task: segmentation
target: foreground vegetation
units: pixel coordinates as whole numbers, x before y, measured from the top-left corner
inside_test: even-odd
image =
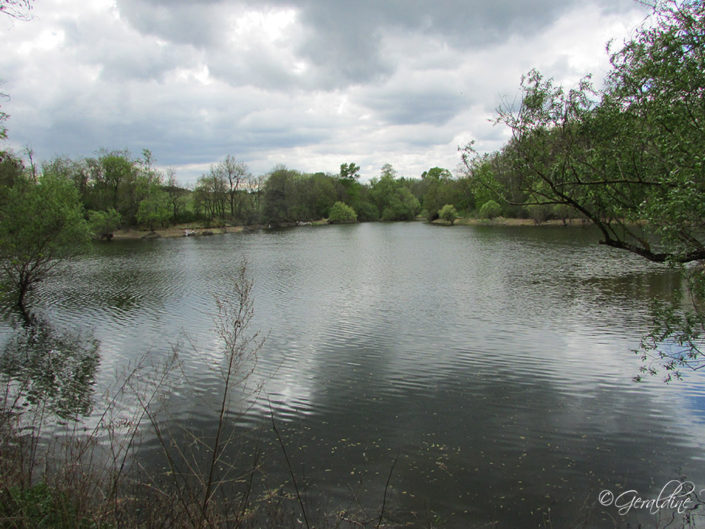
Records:
[[[264,338],[251,325],[254,312],[253,286],[243,262],[222,285],[213,303],[213,335],[217,337],[218,357],[206,356],[199,369],[209,371],[221,381],[216,395],[207,395],[212,407],[200,411],[214,416],[214,427],[206,432],[179,422],[169,401],[173,392],[194,400],[204,399],[188,392],[189,381],[179,357],[187,345],[175,343],[168,356],[154,362],[147,353],[122,371],[103,394],[96,394],[95,381],[101,345],[89,335],[59,329],[38,318],[19,328],[1,350],[0,365],[0,529],[51,528],[55,529],[174,528],[188,529],[258,527],[379,527],[385,520],[391,469],[379,501],[379,508],[371,514],[358,504],[337,512],[322,512],[313,506],[288,454],[297,450],[286,445],[274,410],[270,411],[270,428],[263,426],[256,432],[236,426],[247,409],[247,399],[257,398],[262,384],[252,376]],[[283,469],[290,479],[269,475],[273,466]],[[280,458],[268,447],[279,448]]]

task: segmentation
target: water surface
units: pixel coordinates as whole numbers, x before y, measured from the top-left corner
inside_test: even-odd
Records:
[[[170,396],[174,419],[206,433],[213,430],[222,383],[209,365],[219,359],[220,345],[213,330],[214,294],[221,291],[244,256],[254,283],[255,311],[253,326],[267,335],[253,378],[263,385],[244,412],[231,418],[269,448],[269,472],[287,481],[280,454],[269,427],[271,406],[310,502],[328,510],[355,503],[378,513],[389,470],[396,459],[387,505],[391,517],[424,525],[430,520],[447,527],[488,527],[571,526],[606,527],[640,521],[655,527],[657,516],[633,512],[626,518],[596,504],[599,491],[636,489],[644,497],[656,495],[667,481],[684,475],[705,489],[705,388],[703,377],[690,374],[685,381],[666,386],[657,379],[634,384],[640,361],[632,351],[648,327],[650,301],[668,297],[678,278],[664,267],[623,252],[597,245],[597,233],[585,228],[439,227],[416,222],[296,228],[198,238],[106,243],[43,287],[46,311],[57,326],[89,328],[101,344],[101,384],[146,351],[155,358],[165,357],[178,342],[190,383]]]

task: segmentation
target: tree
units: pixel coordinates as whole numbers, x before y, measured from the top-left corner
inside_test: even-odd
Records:
[[[187,198],[190,193],[188,189],[185,189],[179,186],[176,180],[173,169],[167,169],[167,182],[163,189],[167,193],[171,211],[171,216],[174,222],[183,222],[186,209]]]
[[[283,166],[277,166],[270,172],[263,186],[263,215],[266,222],[278,224],[294,220],[290,211],[290,206],[293,201],[293,183],[298,173]]]
[[[500,154],[528,205],[568,206],[595,224],[602,234],[602,244],[632,252],[651,261],[677,265],[705,259],[705,133],[705,4],[696,0],[664,0],[656,3],[652,16],[623,47],[611,55],[612,68],[603,91],[595,91],[587,77],[575,88],[567,91],[533,69],[522,81],[522,100],[518,108],[500,108],[497,121],[509,127],[513,138]],[[690,309],[684,310],[680,300],[668,310],[661,308],[655,312],[655,325],[644,350],[645,358],[652,352],[669,374],[676,372],[679,366],[701,367],[705,324],[705,276],[699,267],[683,269]],[[505,182],[487,178],[484,183],[509,203],[517,203]],[[470,169],[475,159],[468,146],[463,157]],[[665,341],[674,347],[660,348]]]
[[[338,197],[335,184],[335,178],[320,172],[312,175],[308,176],[308,181],[309,193],[307,198],[309,207],[308,208],[311,215],[312,219],[319,219],[328,217],[331,209]]]
[[[244,181],[252,177],[245,163],[237,160],[236,158],[228,154],[224,160],[216,165],[211,167],[211,175],[225,182],[228,199],[231,219],[236,217],[236,204],[238,194]]]
[[[432,221],[438,218],[440,208],[444,205],[453,202],[454,190],[452,184],[452,174],[446,169],[435,167],[423,172],[421,176],[421,181],[423,188],[421,201],[426,214],[427,220]]]
[[[382,178],[386,177],[394,179],[397,175],[397,172],[390,163],[386,163],[382,166],[380,176]]]
[[[458,214],[455,208],[452,204],[445,204],[438,212],[438,217],[447,222],[452,225],[453,225],[455,221],[458,217]]]
[[[100,166],[102,170],[102,183],[107,189],[110,200],[109,205],[115,209],[119,209],[121,204],[119,200],[121,187],[129,184],[135,172],[135,164],[131,161],[126,153],[115,152],[104,155],[100,159]]]
[[[399,186],[395,190],[391,195],[387,197],[387,202],[385,206],[382,210],[382,220],[389,221],[404,220],[406,221],[413,220],[420,209],[420,203],[407,187]]]
[[[354,180],[359,179],[360,166],[356,165],[357,164],[350,162],[352,163],[345,163],[341,164],[340,169],[339,177],[342,179],[347,179]]]
[[[702,2],[661,2],[654,15],[658,23],[643,27],[624,48],[612,55],[613,69],[606,89],[598,94],[587,77],[575,88],[567,91],[534,70],[522,79],[523,98],[518,109],[500,108],[498,121],[511,129],[513,138],[503,152],[527,199],[526,204],[571,206],[593,222],[601,231],[603,244],[633,252],[655,262],[688,262],[705,258],[705,239],[696,232],[705,217],[705,187],[704,168],[705,136],[701,125],[705,122],[705,53],[702,38],[705,26]],[[495,185],[495,190],[511,203],[507,190]]]
[[[543,204],[529,204],[526,208],[529,215],[531,219],[533,219],[534,223],[538,225],[548,220],[554,210],[554,208],[564,206],[562,205],[554,205],[554,206]]]
[[[136,217],[138,222],[148,226],[150,231],[154,231],[156,225],[162,226],[167,223],[171,215],[169,200],[169,195],[156,184],[152,184],[149,189],[145,198],[140,201]]]
[[[370,196],[377,206],[382,220],[386,221],[409,220],[413,220],[420,209],[420,204],[418,200],[405,184],[404,179],[395,179],[396,172],[390,164],[385,164],[382,169],[380,178],[371,180]]]
[[[227,199],[227,183],[224,175],[212,167],[209,174],[205,174],[199,177],[194,193],[194,198],[197,208],[202,210],[209,222],[213,220],[217,217],[221,219],[225,218],[226,205]]]
[[[487,200],[481,207],[479,211],[479,216],[482,218],[493,219],[501,214],[501,207],[496,201],[492,200]]]
[[[342,202],[338,201],[330,208],[330,212],[328,222],[332,224],[339,223],[355,223],[357,220],[357,215],[354,209]]]
[[[0,151],[0,187],[12,187],[17,182],[23,178],[24,170],[24,164],[22,160],[10,152],[4,152]]]
[[[47,278],[61,261],[79,253],[89,241],[90,234],[77,191],[72,182],[47,172],[36,183],[26,180],[4,189],[0,211],[0,258],[4,293],[19,312],[25,322],[30,322],[32,318],[27,302],[28,296],[39,283]]]
[[[104,239],[108,240],[112,240],[113,236],[113,232],[119,228],[121,221],[120,215],[116,210],[112,208],[106,211],[98,211],[92,210],[88,211],[88,221],[91,232],[94,238],[100,240]]]

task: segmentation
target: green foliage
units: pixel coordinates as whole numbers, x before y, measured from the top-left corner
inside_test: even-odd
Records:
[[[353,178],[341,178],[322,173],[304,174],[278,166],[268,176],[264,185],[262,214],[265,221],[274,224],[283,224],[301,221],[311,221],[329,217],[331,208],[337,201],[349,203],[355,210],[364,199],[366,192],[365,187]]]
[[[19,310],[24,319],[29,320],[30,316],[25,303],[26,297],[38,283],[44,280],[56,266],[60,259],[74,256],[85,248],[90,238],[90,233],[76,189],[72,183],[64,178],[45,173],[38,182],[23,181],[5,189],[0,211],[0,261],[2,268],[3,289]]]
[[[382,166],[380,174],[381,179],[382,178],[388,178],[395,179],[397,175],[396,171],[390,163],[386,163]]]
[[[364,222],[375,221],[379,220],[380,214],[378,209],[376,205],[369,201],[365,200],[354,203],[356,204],[354,208],[357,213],[359,221]]]
[[[21,159],[8,152],[4,152],[0,151],[0,187],[11,187],[18,181],[23,178],[24,170],[24,165]]]
[[[379,211],[381,211],[381,220],[388,221],[409,220],[413,220],[420,209],[420,204],[418,200],[404,184],[401,179],[395,180],[389,170],[378,180],[371,181],[370,195],[376,204]]]
[[[531,219],[533,219],[536,224],[540,224],[546,221],[551,217],[553,208],[548,204],[542,204],[529,204],[526,209]]]
[[[612,67],[603,90],[594,89],[588,76],[572,89],[566,90],[534,69],[521,80],[522,97],[520,106],[500,108],[497,121],[509,127],[513,138],[499,153],[481,158],[468,145],[463,156],[468,171],[508,204],[525,204],[533,217],[543,216],[548,205],[572,209],[573,213],[590,220],[601,232],[603,244],[632,252],[655,262],[686,263],[705,259],[705,135],[702,128],[705,121],[705,10],[700,0],[660,0],[655,3],[653,14],[610,59]],[[669,374],[678,366],[699,367],[703,326],[703,292],[689,276],[690,309],[685,309],[676,300],[668,311],[662,307],[654,312],[654,329],[642,347],[647,357],[658,350],[657,359]],[[685,277],[691,273],[683,267]]]
[[[576,211],[572,208],[564,204],[557,204],[552,207],[552,213],[554,217],[562,220],[565,225],[567,223],[567,219],[572,218],[576,216]]]
[[[316,173],[307,177],[302,177],[300,184],[304,190],[302,198],[307,205],[307,212],[308,218],[303,220],[314,220],[328,217],[331,206],[337,201],[338,196],[333,178],[322,173]]]
[[[640,357],[642,361],[641,373],[634,378],[639,382],[645,374],[653,376],[663,370],[665,383],[682,377],[682,370],[696,370],[705,367],[705,291],[705,270],[702,266],[692,269],[683,269],[684,289],[675,289],[672,302],[654,302],[652,309],[652,327],[649,333],[642,338],[640,349],[635,351]]]
[[[478,213],[481,218],[492,219],[501,215],[501,207],[496,201],[492,200],[487,200],[480,208]]]
[[[299,175],[296,171],[292,171],[282,166],[274,169],[268,176],[264,186],[263,197],[263,216],[266,222],[277,224],[289,222],[297,220],[293,212],[296,207],[294,183]]]
[[[151,153],[144,151],[144,159],[133,159],[128,151],[103,152],[97,159],[87,159],[80,162],[57,160],[49,165],[73,181],[80,193],[86,210],[107,211],[112,208],[119,213],[124,225],[133,226],[137,224],[137,213],[140,203],[147,195],[152,185],[161,183],[161,175],[151,168]]]
[[[340,169],[339,175],[341,179],[346,179],[355,180],[359,178],[360,166],[356,165],[357,164],[350,162],[352,163],[345,163],[341,164]]]
[[[181,187],[177,184],[172,170],[167,170],[168,178],[167,184],[163,186],[163,190],[167,193],[169,205],[171,212],[171,218],[175,223],[184,222],[190,222],[196,219],[192,209],[188,209],[191,201],[191,192],[187,189]]]
[[[328,223],[353,223],[357,222],[357,214],[353,208],[342,202],[338,201],[330,208]]]
[[[533,70],[522,79],[523,96],[519,108],[501,108],[498,121],[510,127],[513,138],[496,158],[509,178],[500,177],[495,170],[493,190],[509,203],[543,204],[548,203],[570,206],[598,226],[605,244],[630,251],[657,262],[671,261],[684,262],[705,258],[705,241],[698,230],[705,218],[705,161],[705,137],[702,133],[702,124],[705,120],[705,57],[702,36],[705,31],[705,13],[700,2],[658,2],[652,19],[636,32],[634,37],[611,56],[612,68],[605,90],[595,91],[587,76],[575,88],[567,90]],[[523,195],[516,195],[512,186],[518,187]]]
[[[438,212],[438,216],[443,220],[451,224],[452,225],[458,217],[457,209],[451,204],[445,204]]]
[[[137,221],[142,224],[148,226],[150,230],[154,230],[155,226],[162,226],[166,224],[171,216],[171,210],[169,202],[169,195],[158,186],[152,184],[145,198],[140,201],[136,217]]]
[[[244,162],[237,160],[233,155],[227,155],[223,161],[210,168],[210,178],[219,182],[217,188],[220,193],[225,192],[227,202],[229,206],[229,215],[232,220],[241,216],[241,211],[243,206],[242,201],[244,194],[240,192],[243,186],[252,179],[252,175]]]
[[[197,210],[210,222],[217,218],[224,219],[226,214],[227,194],[227,184],[224,175],[212,167],[209,174],[205,174],[200,177],[194,190],[194,203]]]
[[[27,488],[11,487],[0,492],[0,527],[10,529],[110,529],[113,525],[96,522],[85,516],[81,515],[75,503],[67,494],[49,486],[43,482]]]
[[[405,187],[399,187],[388,199],[382,211],[382,220],[387,221],[394,221],[403,220],[407,221],[415,219],[416,215],[420,209],[419,201],[413,195],[409,189]]]
[[[474,203],[474,198],[468,186],[469,181],[467,178],[463,179],[455,180],[449,170],[435,167],[423,172],[420,185],[422,207],[425,212],[427,220],[432,221],[438,218],[438,213],[444,204],[452,204],[465,210],[471,209]]]
[[[338,200],[350,205],[356,211],[358,216],[358,220],[362,222],[379,220],[379,211],[376,205],[372,202],[369,192],[369,186],[361,184],[359,181],[347,178],[339,178],[336,183],[338,187],[337,194]]]
[[[633,39],[611,57],[613,69],[608,79],[609,85],[603,105],[620,110],[625,119],[634,124],[631,131],[635,138],[632,143],[639,149],[645,179],[659,183],[647,191],[638,213],[647,220],[666,247],[666,251],[680,261],[705,258],[701,237],[693,241],[694,227],[702,225],[705,218],[705,202],[702,198],[705,191],[705,138],[702,127],[705,120],[705,46],[703,42],[705,31],[705,10],[701,1],[687,0],[682,2],[658,2],[654,15],[654,23],[644,26]]]
[[[131,191],[129,188],[133,181],[136,175],[136,168],[134,162],[131,161],[126,153],[120,153],[116,152],[103,155],[98,161],[100,172],[96,174],[99,183],[98,188],[102,188],[109,205],[116,210],[125,208],[125,199],[124,195]]]
[[[45,409],[64,419],[87,415],[91,411],[94,379],[99,360],[98,342],[92,338],[69,332],[59,332],[47,322],[35,321],[28,325],[18,326],[4,346],[0,355],[0,379],[4,382],[11,381],[22,389],[23,397],[28,404]]]
[[[88,211],[88,223],[92,234],[95,239],[105,239],[110,240],[113,236],[113,232],[119,228],[121,223],[121,218],[119,213],[115,209],[111,208],[106,211]]]

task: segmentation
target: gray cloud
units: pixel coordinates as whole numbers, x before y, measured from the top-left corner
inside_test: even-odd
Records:
[[[363,0],[343,5],[325,0],[309,0],[291,4],[299,7],[306,40],[300,51],[316,65],[328,72],[330,81],[336,84],[365,82],[390,73],[395,67],[380,54],[380,44],[386,33],[391,31],[418,32],[431,38],[441,37],[454,47],[489,46],[515,33],[528,34],[537,31],[548,24],[577,1],[556,2],[549,0],[540,0],[529,3],[510,0],[497,0],[493,2],[460,0],[429,3],[420,1],[396,0],[381,2],[374,0]]]
[[[466,100],[462,95],[440,86],[429,90],[417,90],[412,87],[410,90],[403,90],[383,91],[369,90],[367,95],[361,97],[361,102],[384,120],[396,124],[413,124],[428,123],[434,125],[442,125],[446,123],[468,104]]]
[[[143,34],[156,36],[170,43],[183,44],[188,44],[198,48],[207,48],[218,45],[226,31],[226,20],[222,17],[225,6],[222,2],[171,0],[117,0],[116,4],[120,14],[130,25]]]
[[[159,163],[177,167],[177,176],[193,181],[198,171],[229,153],[246,161],[254,172],[264,173],[279,161],[302,170],[335,170],[343,162],[354,161],[375,170],[390,161],[403,174],[414,176],[435,165],[454,168],[458,160],[457,147],[475,137],[480,148],[498,148],[506,135],[487,121],[503,97],[514,98],[520,75],[535,65],[559,80],[572,80],[605,62],[604,42],[642,17],[632,0],[581,2],[577,0],[539,0],[535,2],[438,1],[432,4],[415,0],[333,2],[326,0],[217,1],[213,0],[97,0],[88,4],[73,0],[42,0],[33,21],[0,28],[9,52],[0,55],[0,69],[6,82],[0,89],[13,97],[1,105],[12,116],[8,124],[12,147],[33,146],[39,157],[90,155],[100,148],[151,149]]]
[[[359,0],[353,3],[332,2],[328,0],[272,0],[268,2],[243,1],[239,2],[148,0],[118,0],[118,8],[122,16],[138,31],[177,44],[187,44],[211,53],[220,49],[220,54],[228,52],[228,37],[232,30],[232,23],[251,9],[290,8],[296,11],[298,27],[292,42],[299,58],[306,61],[311,71],[306,78],[276,74],[271,66],[282,68],[271,61],[259,50],[249,50],[251,69],[244,71],[216,66],[213,71],[235,74],[236,84],[243,83],[247,71],[257,73],[258,64],[265,70],[269,64],[269,75],[260,75],[254,81],[262,81],[274,76],[278,82],[288,85],[299,84],[328,89],[377,81],[392,74],[398,66],[384,56],[382,44],[386,36],[395,32],[420,34],[431,40],[439,39],[457,49],[485,48],[506,40],[513,35],[530,35],[544,29],[572,7],[585,3],[579,0],[535,0],[531,2],[471,0],[445,0],[431,4],[417,0]],[[598,0],[595,9],[625,10],[625,1]]]

